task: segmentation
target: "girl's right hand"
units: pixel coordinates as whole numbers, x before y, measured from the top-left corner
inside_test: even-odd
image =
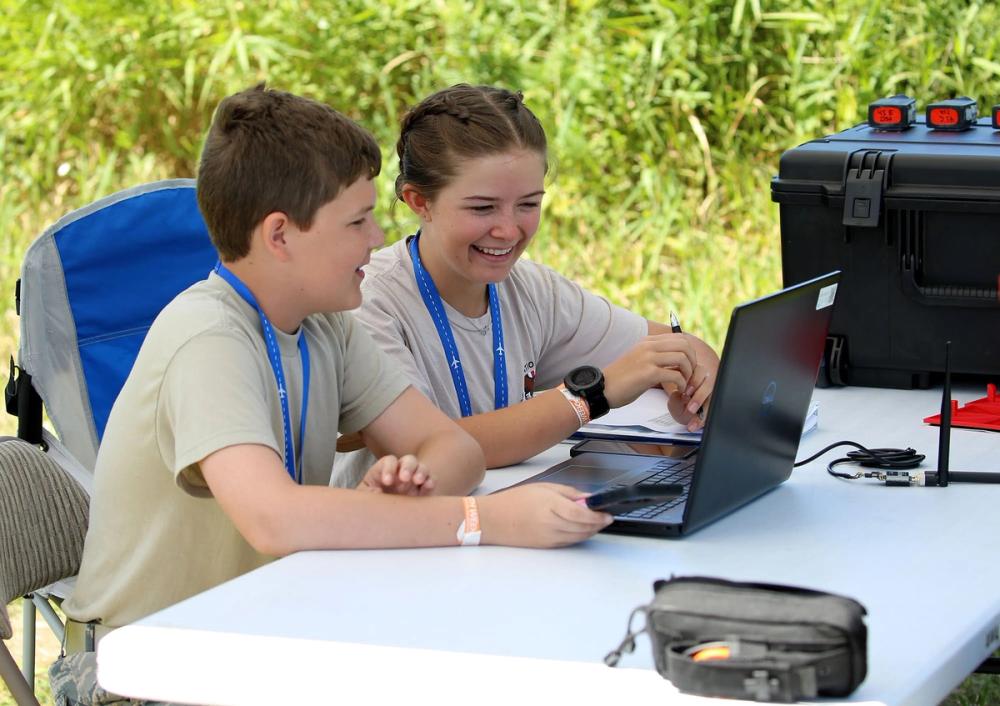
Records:
[[[547,483],[533,483],[478,498],[483,544],[542,548],[566,546],[585,540],[611,523],[613,518],[610,514],[592,511],[579,501],[588,495],[569,486]]]
[[[661,386],[670,389],[686,390],[697,364],[697,354],[685,334],[666,333],[647,336],[603,370],[605,381],[605,394],[611,408],[617,408],[628,404],[651,387]]]

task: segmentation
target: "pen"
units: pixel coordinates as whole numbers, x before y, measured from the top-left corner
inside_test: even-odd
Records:
[[[673,333],[683,333],[678,319],[675,314],[671,311],[669,315],[671,329]]]
[[[678,334],[683,333],[679,320],[674,312],[670,311],[669,316],[670,324],[672,333]],[[705,418],[705,412],[703,407],[698,409],[697,415],[703,422]]]

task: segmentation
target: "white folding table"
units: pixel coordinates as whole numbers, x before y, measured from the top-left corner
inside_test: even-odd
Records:
[[[99,645],[99,682],[113,692],[151,699],[216,704],[435,702],[445,704],[579,702],[719,703],[681,694],[652,670],[651,643],[643,636],[617,669],[606,668],[601,659],[623,638],[630,610],[651,599],[653,580],[674,574],[786,583],[844,594],[860,600],[869,610],[869,670],[867,679],[846,702],[910,705],[938,703],[1000,644],[1000,485],[954,484],[947,488],[889,487],[871,480],[845,481],[826,474],[826,457],[796,470],[785,484],[713,524],[679,540],[600,535],[578,546],[553,551],[495,547],[307,552],[291,555],[112,633]],[[939,392],[847,388],[818,391],[820,427],[802,440],[800,459],[836,440],[849,439],[871,446],[914,446],[935,462],[938,430],[919,421],[939,408]],[[1000,471],[1000,434],[953,430],[951,469]],[[482,493],[519,481],[566,457],[568,446],[558,446],[520,466],[488,472]],[[963,388],[955,396],[964,401],[983,395],[983,390]]]

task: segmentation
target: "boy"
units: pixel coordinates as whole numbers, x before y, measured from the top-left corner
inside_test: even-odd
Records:
[[[454,497],[470,492],[484,476],[480,447],[391,368],[363,329],[345,311],[359,306],[362,268],[384,236],[372,218],[381,153],[369,133],[323,104],[261,86],[230,96],[220,104],[205,142],[198,174],[198,202],[221,261],[213,273],[172,300],[154,322],[110,416],[96,465],[90,524],[76,589],[63,607],[67,615],[66,658],[53,665],[53,692],[67,700],[93,689],[93,649],[106,633],[264,564],[272,558],[301,550],[498,543],[528,546],[553,546],[581,541],[612,520],[575,502],[584,494],[562,486],[533,485],[478,499]],[[359,433],[381,458],[362,477],[330,476],[338,430]]]

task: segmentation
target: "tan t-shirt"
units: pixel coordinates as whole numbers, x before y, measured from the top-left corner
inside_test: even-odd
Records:
[[[215,451],[236,444],[260,444],[272,448],[283,459],[284,433],[275,377],[268,360],[258,313],[240,298],[225,281],[214,274],[177,296],[154,321],[130,374],[112,410],[97,458],[89,528],[75,591],[63,605],[67,616],[79,621],[98,620],[114,628],[129,623],[264,564],[271,559],[253,550],[212,498],[197,463]],[[338,429],[348,434],[369,425],[407,386],[407,380],[389,368],[385,358],[349,313],[308,316],[295,336],[276,331],[289,395],[292,437],[298,443],[303,374],[297,344],[299,335],[306,335],[310,356],[310,390],[302,467],[303,483],[322,486],[330,482]],[[361,478],[342,474],[331,484],[352,488]]]
[[[523,258],[516,263],[509,276],[498,284],[507,372],[508,404],[512,406],[559,384],[571,369],[586,364],[603,367],[614,361],[649,333],[647,320],[588,291],[549,268]],[[373,255],[362,284],[363,304],[356,314],[377,343],[409,381],[452,418],[462,417],[457,395],[440,338],[416,284],[405,238]],[[473,415],[494,410],[493,343],[491,314],[472,319],[442,302],[460,355]],[[361,473],[376,460],[366,449],[337,457],[336,471],[354,474]]]
[[[498,285],[506,361],[509,405],[516,404],[543,390],[557,386],[575,366],[587,364],[603,367],[614,361],[649,333],[647,320],[588,291],[549,268],[523,258],[516,263],[509,276]],[[416,284],[405,238],[373,255],[362,284],[363,304],[356,314],[379,346],[412,383],[453,419],[461,416],[451,372],[439,336]],[[493,342],[490,312],[471,319],[443,302],[464,369],[473,415],[494,410]]]

